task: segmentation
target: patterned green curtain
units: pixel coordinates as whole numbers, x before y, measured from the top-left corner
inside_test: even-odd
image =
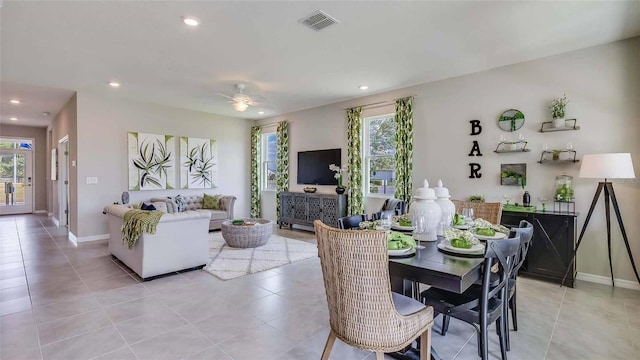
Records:
[[[280,222],[280,193],[289,190],[289,155],[288,132],[288,124],[286,121],[278,122],[276,133],[277,137],[277,142],[276,163],[277,167],[276,174],[276,201],[277,221]]]
[[[362,165],[361,150],[362,128],[362,107],[358,107],[347,110],[348,146],[348,170],[349,174],[348,195],[348,215],[363,214],[364,212],[362,178]]]
[[[253,126],[251,129],[251,203],[250,216],[253,218],[260,218],[261,214],[260,189],[260,151],[261,129],[257,126]]]
[[[409,204],[412,193],[412,174],[413,170],[412,166],[413,150],[413,120],[412,97],[410,97],[396,100],[395,123],[395,170],[396,174],[395,197],[405,201]]]

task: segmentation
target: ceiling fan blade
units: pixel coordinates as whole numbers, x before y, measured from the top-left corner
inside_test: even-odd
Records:
[[[261,102],[265,102],[266,100],[267,99],[263,96],[259,95],[248,95],[249,98],[251,102],[259,103]]]
[[[219,93],[215,93],[215,95],[223,97],[229,99],[233,99],[233,97],[225,94]]]

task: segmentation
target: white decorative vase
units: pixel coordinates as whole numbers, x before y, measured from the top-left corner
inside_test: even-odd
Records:
[[[440,206],[435,201],[437,198],[434,189],[428,188],[429,184],[425,178],[423,188],[419,188],[410,207],[410,214],[412,219],[421,215],[424,219],[424,232],[414,234],[414,239],[421,241],[437,241],[437,230],[440,224],[442,216],[442,212]]]
[[[564,128],[565,126],[565,119],[563,118],[554,118],[553,121],[553,127],[556,128]]]
[[[442,215],[442,219],[448,219],[452,220],[454,217],[456,212],[455,205],[450,199],[449,190],[443,186],[442,180],[438,180],[438,187],[434,188],[437,198],[436,203],[440,206]],[[437,234],[441,236],[443,235],[443,227],[439,225]]]

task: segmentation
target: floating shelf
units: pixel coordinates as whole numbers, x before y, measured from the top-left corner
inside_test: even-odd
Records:
[[[580,130],[580,128],[577,124],[577,119],[565,119],[565,127],[561,128],[554,128],[553,126],[553,121],[543,122],[540,129],[540,132],[552,132],[561,131],[576,130]],[[573,126],[567,126],[567,122],[572,122]]]
[[[568,154],[569,156],[562,159],[553,160],[553,151],[542,151],[540,159],[537,163],[546,164],[554,164],[571,163],[575,163],[581,161],[576,158],[577,153],[573,150],[562,150],[558,152],[560,157],[563,154]]]
[[[494,152],[499,153],[504,153],[525,152],[530,152],[530,149],[526,149],[527,141],[523,140],[517,141],[503,141],[498,144]],[[515,149],[512,148],[515,146]]]

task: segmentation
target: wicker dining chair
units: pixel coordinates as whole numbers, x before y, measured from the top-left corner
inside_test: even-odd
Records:
[[[420,359],[425,360],[430,359],[431,328],[433,323],[433,308],[411,298],[392,292],[390,282],[386,231],[353,231],[331,228],[317,219],[314,224],[329,311],[330,331],[322,356],[323,360],[328,359],[336,338],[352,346],[365,350],[375,352],[377,360],[384,360],[384,353],[396,352],[410,345],[416,338],[420,337]]]
[[[451,200],[455,205],[456,209],[456,213],[462,214],[463,208],[472,208],[474,211],[474,218],[481,218],[490,222],[494,224],[499,224],[500,222],[502,210],[502,203],[498,202],[475,202],[456,200]]]

